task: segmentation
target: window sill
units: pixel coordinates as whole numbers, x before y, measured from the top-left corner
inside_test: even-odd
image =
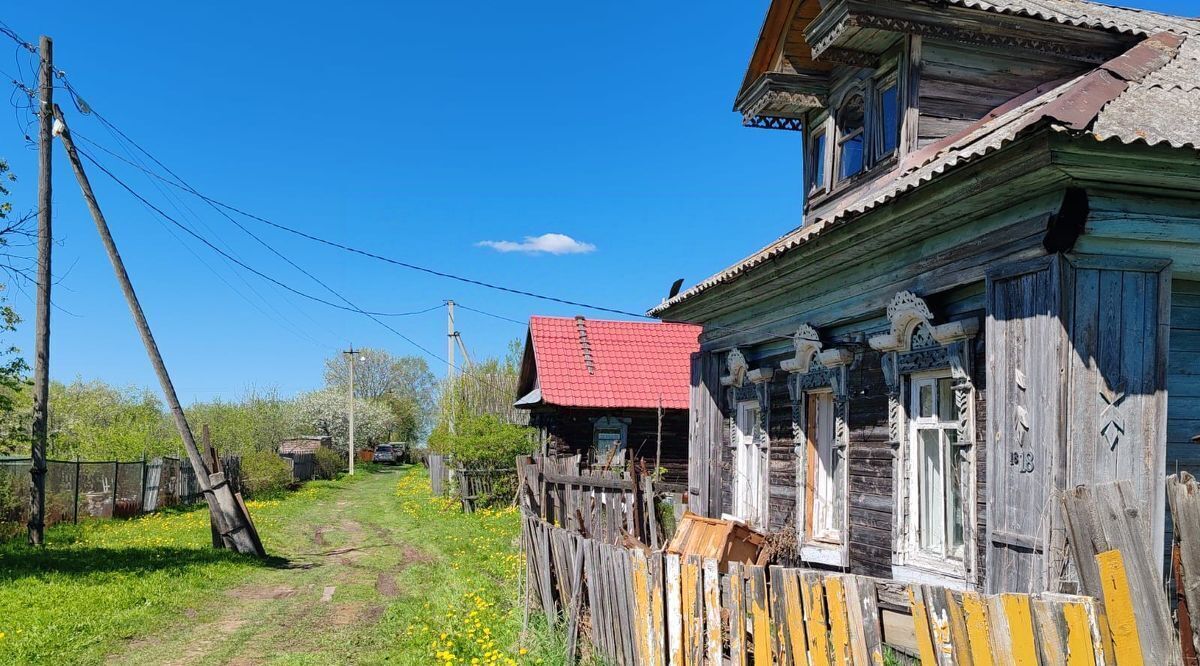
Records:
[[[848,553],[844,545],[837,545],[808,543],[801,546],[799,555],[801,560],[806,563],[818,564],[826,566],[844,568],[848,566]]]
[[[831,187],[809,192],[806,210],[838,197],[842,194],[874,179],[878,176],[896,168],[899,162],[898,152],[894,152],[873,166],[845,179],[839,180],[834,177],[835,181]]]
[[[943,568],[936,570],[926,566],[920,566],[912,563],[904,564],[893,564],[892,569],[892,579],[901,582],[936,585],[955,590],[964,591],[974,589],[966,582],[966,575],[959,563],[951,561],[947,561],[942,564]]]

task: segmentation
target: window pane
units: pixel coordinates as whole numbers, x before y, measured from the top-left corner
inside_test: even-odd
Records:
[[[966,462],[967,449],[956,447],[957,431],[945,430],[947,449],[944,453],[950,462],[950,469],[947,475],[947,504],[949,540],[947,554],[961,560],[965,553],[964,524],[963,489],[970,480],[964,472],[969,468]]]
[[[887,155],[895,151],[898,145],[899,131],[898,88],[893,84],[882,90],[880,94],[882,143],[883,155]]]
[[[944,501],[943,495],[944,487],[940,431],[936,429],[918,430],[920,451],[918,490],[920,545],[922,549],[941,555],[944,547],[945,517],[943,513]]]
[[[823,189],[825,181],[824,167],[825,163],[826,139],[824,131],[814,137],[812,141],[811,151],[808,157],[808,168],[810,176],[809,185],[810,189]]]
[[[938,418],[942,421],[957,421],[959,417],[953,389],[953,380],[950,378],[941,378],[937,380],[938,402]]]
[[[864,98],[860,95],[854,95],[847,99],[839,113],[837,121],[839,149],[838,161],[839,167],[839,178],[844,179],[857,174],[862,171],[864,164],[864,147],[865,135],[864,131],[865,111]]]
[[[935,416],[934,407],[934,387],[932,383],[922,383],[918,384],[918,418],[932,418]]]

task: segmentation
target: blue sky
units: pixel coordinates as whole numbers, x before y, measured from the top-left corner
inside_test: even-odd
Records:
[[[168,2],[78,3],[50,13],[34,1],[7,7],[1,18],[29,40],[44,32],[54,37],[56,61],[87,102],[202,192],[267,218],[395,258],[492,282],[639,313],[660,300],[676,277],[695,283],[799,224],[802,206],[799,137],[792,133],[744,129],[730,108],[768,3],[703,0],[679,3],[456,3]],[[322,359],[350,344],[385,348],[400,355],[424,353],[365,317],[303,300],[244,272],[162,222],[95,168],[90,174],[184,403],[272,386],[289,395],[321,384]],[[67,163],[57,151],[54,195],[56,235],[51,376],[150,386],[155,382]],[[249,228],[364,309],[393,312],[425,310],[447,299],[518,321],[532,314],[574,315],[581,310],[448,281],[342,253],[247,222]],[[245,262],[306,292],[330,296],[199,201],[171,194],[109,156],[96,154],[137,190]],[[20,178],[11,197],[18,212],[34,209],[36,153],[22,138],[22,123],[7,110],[0,115],[0,151]],[[460,309],[458,327],[473,355],[498,355],[522,326]],[[389,324],[439,356],[445,357],[445,311],[388,319]],[[511,246],[547,234],[562,234],[594,248],[578,253],[529,253]],[[95,118],[82,117],[59,95],[74,132],[121,152],[120,145]],[[32,343],[32,287],[10,297],[26,320],[14,340],[27,353]],[[1182,0],[1126,0],[1129,5],[1180,13],[1189,11]],[[7,45],[0,45],[0,72],[9,80],[20,67]],[[559,251],[573,248],[553,235],[539,242]],[[443,361],[426,357],[440,375]]]

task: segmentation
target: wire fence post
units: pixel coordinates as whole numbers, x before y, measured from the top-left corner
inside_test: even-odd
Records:
[[[138,499],[138,512],[142,513],[146,511],[145,506],[145,499],[147,479],[147,461],[145,452],[144,451],[141,466],[141,487]]]
[[[119,461],[114,461],[114,471],[112,493],[111,518],[117,518],[118,484],[120,466]]]
[[[78,457],[76,458],[75,465],[74,501],[73,510],[73,524],[78,524],[79,493],[79,487],[81,478],[80,471],[81,466]]]

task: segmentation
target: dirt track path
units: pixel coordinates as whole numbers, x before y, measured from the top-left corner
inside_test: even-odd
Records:
[[[216,594],[204,608],[188,609],[175,625],[165,631],[130,642],[126,650],[109,656],[108,663],[137,664],[199,664],[344,663],[351,660],[348,650],[388,639],[371,630],[385,614],[389,599],[399,594],[395,576],[403,567],[428,557],[415,547],[396,542],[388,525],[395,508],[393,492],[397,474],[382,472],[349,486],[334,499],[319,502],[282,529],[286,538],[273,540],[278,545],[271,554],[287,560],[278,567],[259,570],[238,586]]]

